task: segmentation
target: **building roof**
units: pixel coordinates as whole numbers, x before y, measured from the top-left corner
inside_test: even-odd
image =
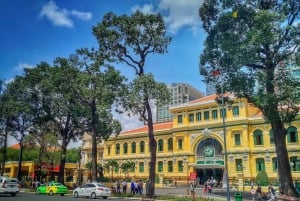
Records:
[[[217,96],[218,95],[214,94],[212,95],[211,95],[203,97],[200,98],[189,102],[189,104],[202,103],[204,103],[208,102],[215,101],[215,100]]]
[[[20,145],[21,144],[18,143],[14,144],[8,147],[10,148],[18,150],[20,149]]]
[[[153,128],[157,133],[157,131],[170,130],[173,126],[173,122],[165,122],[163,123],[157,123],[153,124]],[[145,126],[130,130],[120,133],[120,135],[126,135],[140,133],[144,133],[148,131],[148,127],[146,124]]]

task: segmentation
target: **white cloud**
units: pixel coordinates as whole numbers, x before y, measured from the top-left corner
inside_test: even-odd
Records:
[[[74,10],[71,11],[71,12],[73,16],[75,16],[80,19],[85,20],[90,20],[92,18],[92,14],[88,12],[82,12]]]
[[[128,115],[128,112],[125,112],[120,114],[116,112],[113,112],[113,114],[114,118],[118,120],[121,123],[122,127],[122,132],[138,128],[144,126],[144,122],[140,121],[139,115],[134,115],[132,114]],[[155,124],[156,120],[156,113],[157,109],[154,101],[150,101],[151,110],[152,112],[153,121]]]
[[[145,4],[141,7],[138,5],[133,6],[131,9],[132,12],[136,12],[134,11],[138,10],[145,14],[153,14],[154,12],[153,5],[151,4]]]
[[[44,5],[41,11],[40,15],[41,17],[45,17],[53,23],[54,25],[58,26],[62,26],[72,28],[74,23],[72,19],[70,18],[73,16],[78,18],[82,20],[90,20],[92,17],[92,13],[88,12],[82,12],[75,10],[69,11],[65,9],[62,9],[57,6],[54,1],[50,1],[48,4]]]
[[[168,15],[164,15],[165,22],[167,23],[169,31],[174,34],[178,31],[184,27],[189,27],[192,31],[195,34],[200,27],[200,20],[198,12],[203,0],[175,0],[177,1],[171,0],[161,0],[158,6],[159,11],[162,12],[166,12],[167,14]]]
[[[16,65],[15,70],[19,73],[23,73],[24,69],[27,68],[33,68],[36,66],[32,64],[19,62],[17,66]]]

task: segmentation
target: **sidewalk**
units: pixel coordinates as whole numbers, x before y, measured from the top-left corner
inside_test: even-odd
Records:
[[[190,189],[186,187],[160,187],[155,189],[155,194],[158,195],[166,195],[184,197],[190,197],[191,195],[190,193]],[[227,194],[226,189],[213,189],[213,191],[210,195],[206,193],[204,195],[203,188],[196,188],[196,192],[195,197],[204,197],[222,199],[227,200]],[[253,201],[252,198],[252,196],[250,192],[242,192],[242,200],[245,201]],[[230,200],[236,200],[235,196],[236,191],[231,191],[230,194]]]

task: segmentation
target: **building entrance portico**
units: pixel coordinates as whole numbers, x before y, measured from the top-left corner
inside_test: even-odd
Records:
[[[203,184],[210,178],[216,180],[216,182],[220,184],[222,181],[224,169],[225,160],[224,159],[223,148],[220,142],[216,139],[212,137],[207,137],[198,142],[198,144],[196,147],[196,156],[195,164],[193,164],[194,170],[197,174],[197,178],[198,176],[201,184]]]

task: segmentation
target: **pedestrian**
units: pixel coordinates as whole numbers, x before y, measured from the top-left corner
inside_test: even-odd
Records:
[[[206,182],[205,181],[203,190],[204,194],[207,194],[208,186]]]
[[[200,180],[199,175],[196,179],[196,188],[199,184],[200,187]]]
[[[130,187],[131,185],[131,194],[135,194],[135,183],[136,182],[132,181]]]
[[[212,192],[212,184],[208,184],[208,188],[207,186],[208,190],[208,194],[211,194]]]
[[[195,196],[195,184],[193,182],[191,183],[190,184],[191,195],[194,200]]]
[[[138,183],[138,191],[141,196],[143,192],[143,183],[141,179]]]
[[[256,195],[257,193],[258,200],[261,200],[262,190],[261,186],[259,185],[258,184],[256,191]]]
[[[268,192],[272,195],[276,194],[275,193],[275,191],[272,185],[273,184],[270,184],[268,190]]]
[[[127,182],[124,180],[122,183],[122,185],[123,193],[127,193]]]
[[[146,182],[146,195],[149,196],[149,195],[150,181],[148,179]]]
[[[115,192],[120,193],[121,193],[121,185],[119,181],[118,180],[116,185],[117,187],[117,191]]]

